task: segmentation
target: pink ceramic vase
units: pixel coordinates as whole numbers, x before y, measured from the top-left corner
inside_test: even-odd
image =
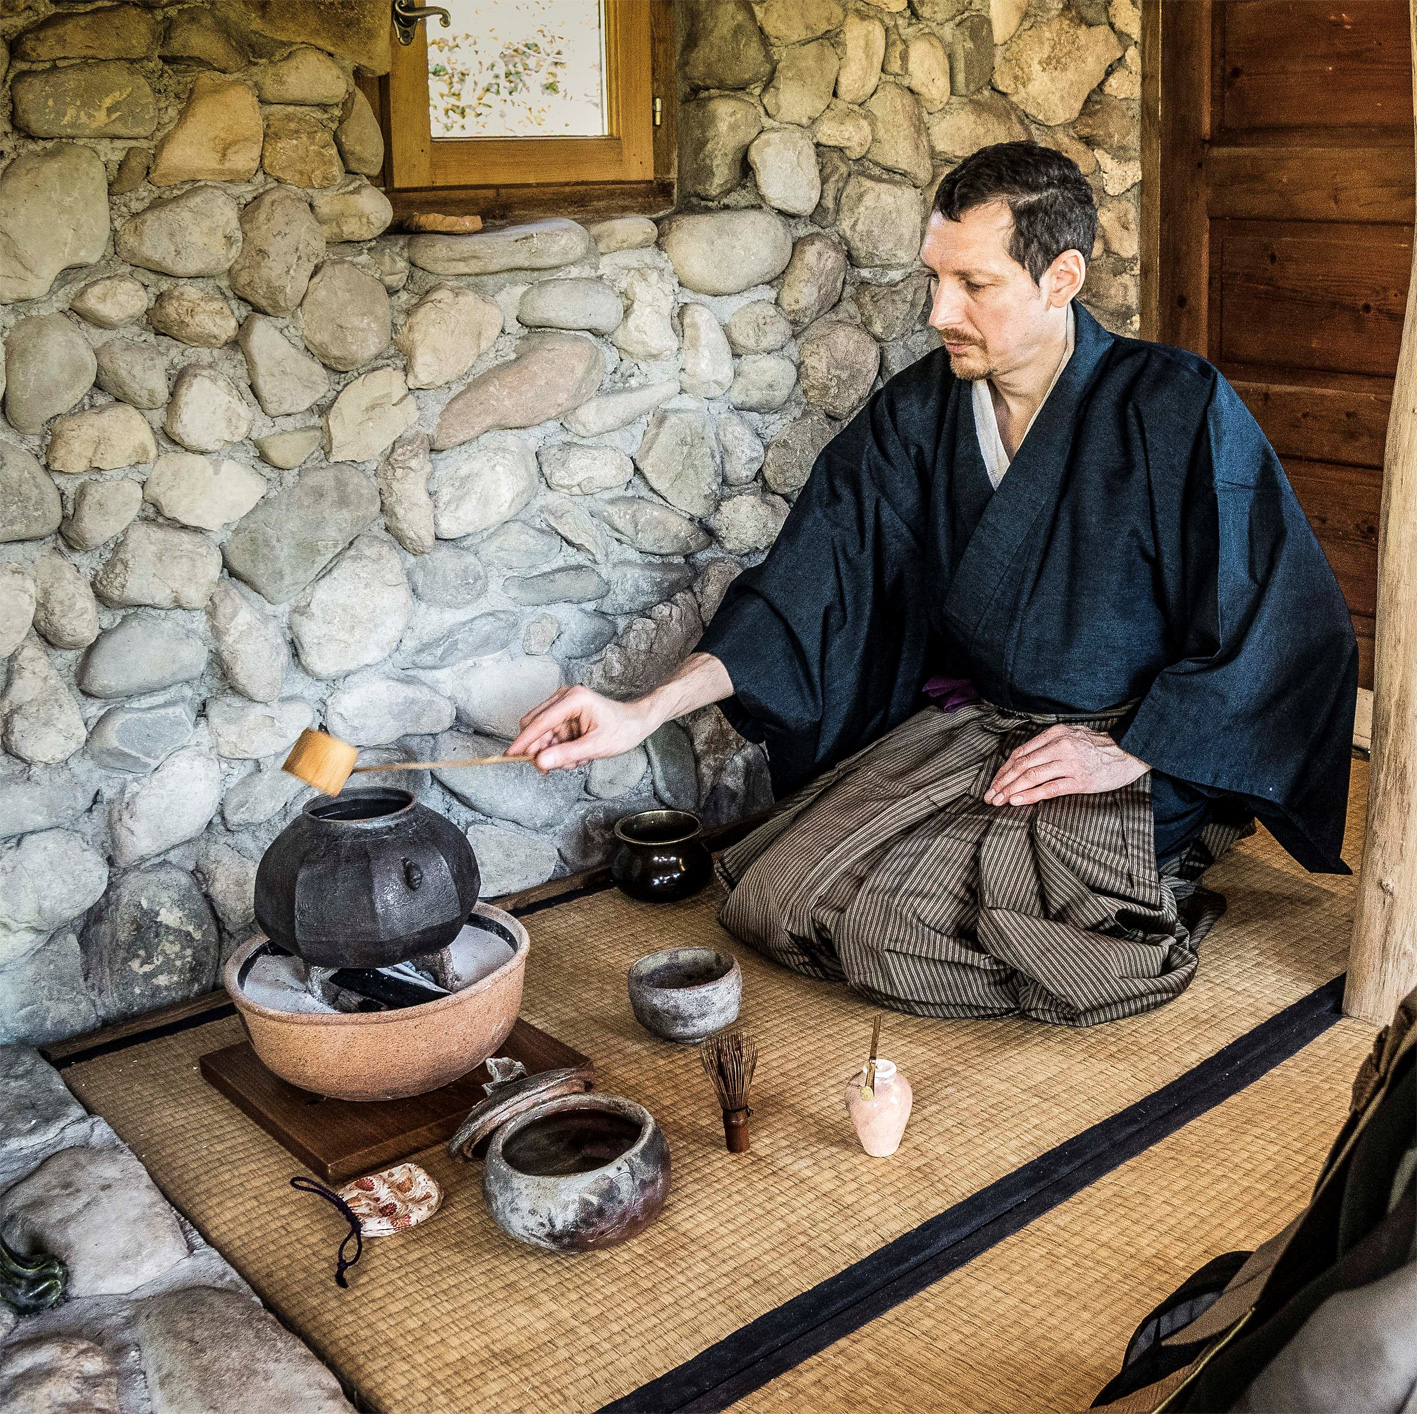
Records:
[[[867,1075],[864,1067],[849,1080],[846,1087],[846,1107],[865,1153],[875,1157],[886,1157],[896,1152],[911,1112],[913,1095],[910,1084],[890,1060],[877,1059],[873,1098],[867,1101],[861,1093]]]

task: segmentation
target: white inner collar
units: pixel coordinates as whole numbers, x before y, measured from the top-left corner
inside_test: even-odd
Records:
[[[976,433],[987,473],[993,487],[997,489],[1010,465],[1010,459],[1001,439],[989,381],[983,378],[972,382],[972,397]],[[1062,374],[1074,351],[1075,339],[1075,322],[1073,306],[1070,301],[1067,309],[1065,349],[1061,360],[1044,396],[1020,440],[1020,447]]]

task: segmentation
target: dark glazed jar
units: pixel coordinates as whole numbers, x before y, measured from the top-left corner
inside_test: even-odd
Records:
[[[611,876],[618,887],[629,896],[652,902],[679,900],[695,893],[707,883],[713,870],[709,851],[699,838],[703,822],[693,813],[675,810],[649,810],[622,817],[615,826],[617,843],[611,858]]]
[[[317,966],[382,967],[441,948],[454,940],[478,900],[481,873],[467,837],[449,820],[416,802],[410,793],[395,787],[348,789],[336,798],[318,797],[272,842],[261,859],[255,882],[255,922],[274,942]]]

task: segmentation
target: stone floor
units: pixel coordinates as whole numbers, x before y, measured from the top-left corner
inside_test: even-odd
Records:
[[[229,1264],[167,1203],[138,1160],[103,1120],[85,1113],[54,1070],[31,1047],[0,1046],[0,1232],[17,1252],[53,1252],[68,1265],[70,1299],[53,1311],[21,1318],[0,1302],[0,1409],[14,1414],[232,1414],[324,1414],[351,1409],[335,1378],[311,1351],[272,1318]]]

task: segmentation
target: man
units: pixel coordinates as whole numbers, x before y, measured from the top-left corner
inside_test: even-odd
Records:
[[[770,820],[722,857],[725,927],[770,957],[810,975],[840,979],[878,1003],[933,1016],[1024,1015],[1079,1026],[1147,1010],[1180,993],[1196,971],[1196,946],[1224,904],[1194,881],[1257,816],[1310,871],[1347,872],[1341,856],[1357,666],[1356,643],[1341,594],[1272,449],[1216,369],[1190,353],[1111,335],[1077,304],[1097,226],[1092,192],[1071,160],[1033,143],[1007,143],[977,151],[941,182],[921,254],[935,275],[931,321],[944,345],[891,380],[822,452],[771,553],[734,582],[694,654],[661,686],[637,701],[615,704],[580,687],[564,689],[527,716],[511,751],[534,753],[543,771],[625,751],[668,719],[717,701],[743,734],[766,743],[779,804]]]

